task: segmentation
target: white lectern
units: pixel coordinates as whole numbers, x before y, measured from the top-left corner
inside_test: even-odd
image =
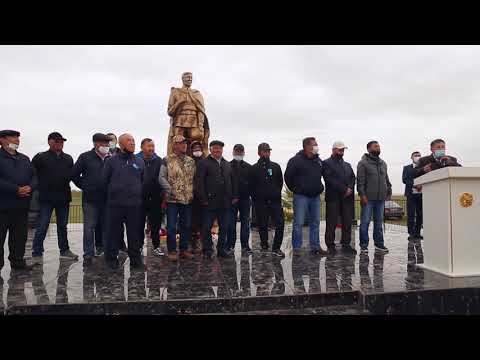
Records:
[[[480,168],[466,167],[446,167],[428,173],[414,180],[414,185],[422,185],[423,200],[424,252],[424,263],[422,267],[451,277],[474,276],[480,276]]]

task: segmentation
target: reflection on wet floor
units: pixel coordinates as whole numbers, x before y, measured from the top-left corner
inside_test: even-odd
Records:
[[[120,257],[122,267],[116,271],[110,271],[105,268],[103,258],[95,258],[92,266],[84,268],[81,260],[76,262],[59,259],[55,227],[51,225],[45,244],[44,264],[35,266],[31,272],[10,271],[8,260],[1,272],[0,285],[3,290],[0,306],[31,304],[92,303],[104,302],[152,301],[180,299],[224,298],[325,293],[361,290],[365,293],[377,293],[424,289],[476,286],[480,286],[480,277],[451,279],[419,268],[415,265],[423,262],[422,242],[408,242],[405,228],[397,226],[386,227],[385,242],[391,253],[385,254],[375,252],[371,243],[369,253],[360,253],[355,256],[343,254],[340,250],[334,255],[319,257],[311,256],[308,249],[308,229],[305,228],[304,248],[299,255],[293,255],[291,250],[291,227],[286,227],[283,249],[286,254],[286,259],[273,258],[269,253],[261,252],[257,232],[252,232],[252,246],[255,252],[250,256],[242,256],[238,243],[235,258],[206,261],[200,258],[188,261],[181,260],[177,263],[170,262],[164,257],[153,257],[149,238],[145,250],[146,271],[130,270],[128,258]],[[71,249],[81,256],[82,250],[82,225],[70,225],[69,238]],[[30,233],[26,254],[30,255],[32,233]],[[320,231],[324,234],[324,222]],[[358,229],[355,234],[358,240]]]

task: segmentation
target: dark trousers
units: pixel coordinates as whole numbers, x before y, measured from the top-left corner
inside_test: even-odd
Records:
[[[105,228],[104,224],[106,217],[106,213],[104,213],[103,216],[103,221],[96,226],[95,231],[95,246],[97,249],[102,248],[104,247],[103,243]]]
[[[268,220],[270,216],[275,226],[275,233],[272,248],[272,250],[279,250],[283,241],[284,229],[284,215],[280,198],[278,201],[264,200],[256,200],[255,202],[255,208],[257,223],[261,244],[262,247],[268,247]]]
[[[160,245],[160,237],[159,232],[161,227],[162,219],[163,215],[160,202],[156,205],[147,202],[140,209],[140,219],[139,228],[140,244],[140,248],[142,248],[144,244],[145,232],[145,223],[147,219],[150,225],[151,232],[150,230],[153,248],[158,248]]]
[[[198,200],[194,199],[192,203],[192,215],[191,219],[192,235],[190,241],[190,243],[192,250],[198,249],[200,246],[202,227],[201,228],[202,222],[202,207]]]
[[[106,207],[104,203],[96,203],[82,202],[83,218],[83,248],[84,256],[95,256],[94,251],[95,247],[102,248],[105,228],[105,209]]]
[[[219,232],[218,236],[217,249],[218,252],[224,252],[226,249],[226,241],[227,221],[228,209],[217,209],[211,210],[205,207],[203,210],[202,239],[203,243],[203,253],[211,253],[213,250],[213,245],[211,231],[215,218],[219,219],[218,220]]]
[[[241,225],[240,236],[240,240],[242,249],[249,248],[250,224],[250,218],[251,202],[250,197],[246,199],[242,199],[234,205],[229,209],[228,223],[227,238],[227,247],[233,249],[235,248],[237,234],[236,230],[237,218],[239,212],[240,214],[240,221]]]
[[[27,240],[28,226],[28,209],[10,209],[0,211],[0,264],[3,268],[4,260],[4,243],[6,238],[7,230],[9,234],[8,238],[9,256],[8,258],[10,262],[20,264],[24,262],[25,245]]]
[[[177,222],[180,236],[179,248],[181,252],[188,250],[188,244],[191,237],[191,204],[167,203],[167,248],[169,253],[176,252],[177,248],[176,240],[177,226]]]
[[[335,247],[335,229],[339,219],[342,226],[342,235],[341,244],[344,246],[349,246],[351,242],[352,227],[353,209],[352,202],[353,204],[353,196],[347,199],[339,199],[335,201],[326,201],[326,223],[325,242],[328,247]]]
[[[69,213],[69,203],[61,204],[54,204],[46,202],[41,202],[39,216],[32,246],[33,249],[32,256],[41,256],[44,251],[43,245],[50,222],[53,210],[55,210],[57,230],[58,245],[61,253],[69,250],[69,247],[67,235],[67,228]]]
[[[422,199],[422,194],[412,194],[407,197],[407,221],[408,231],[409,235],[414,236],[420,236],[420,234],[423,222]]]
[[[140,262],[140,241],[138,236],[139,220],[139,207],[131,206],[133,207],[108,207],[106,225],[107,223],[107,232],[105,244],[105,259],[107,263],[111,263],[116,262],[121,242],[123,242],[123,223],[126,227],[128,247],[128,254],[131,262]]]

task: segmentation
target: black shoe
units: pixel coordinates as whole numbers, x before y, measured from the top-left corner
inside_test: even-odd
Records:
[[[357,254],[357,250],[353,248],[352,247],[347,245],[348,246],[342,246],[342,251],[347,254]]]
[[[83,265],[85,266],[89,266],[93,264],[93,257],[91,256],[85,256],[83,260]]]
[[[361,247],[361,253],[368,253],[368,248],[366,245],[365,247]]]
[[[242,249],[242,254],[245,255],[249,255],[253,254],[253,251],[248,247]]]
[[[261,251],[262,251],[264,252],[269,250],[269,246],[264,244],[262,244],[261,247]]]
[[[330,246],[332,247],[328,247],[328,253],[332,255],[335,254],[336,254],[337,251],[335,246]]]
[[[17,270],[21,270],[30,271],[32,270],[32,266],[28,264],[24,261],[24,262],[15,263],[11,263],[11,268]]]
[[[375,250],[383,253],[388,253],[389,251],[387,247],[383,246],[376,246],[375,244]]]
[[[213,258],[213,252],[205,252],[203,255],[203,259],[208,260],[212,260]]]
[[[324,256],[328,255],[328,252],[324,250],[321,247],[320,249],[312,250],[311,253],[312,255],[317,256]]]
[[[272,255],[277,257],[284,258],[285,258],[285,256],[284,252],[279,249],[275,250],[272,250]]]

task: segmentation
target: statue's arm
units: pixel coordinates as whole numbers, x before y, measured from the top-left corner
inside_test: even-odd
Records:
[[[168,105],[168,115],[172,117],[174,117],[175,116],[179,106],[185,102],[187,100],[183,99],[177,100],[176,98],[174,89],[172,89],[169,100]]]

